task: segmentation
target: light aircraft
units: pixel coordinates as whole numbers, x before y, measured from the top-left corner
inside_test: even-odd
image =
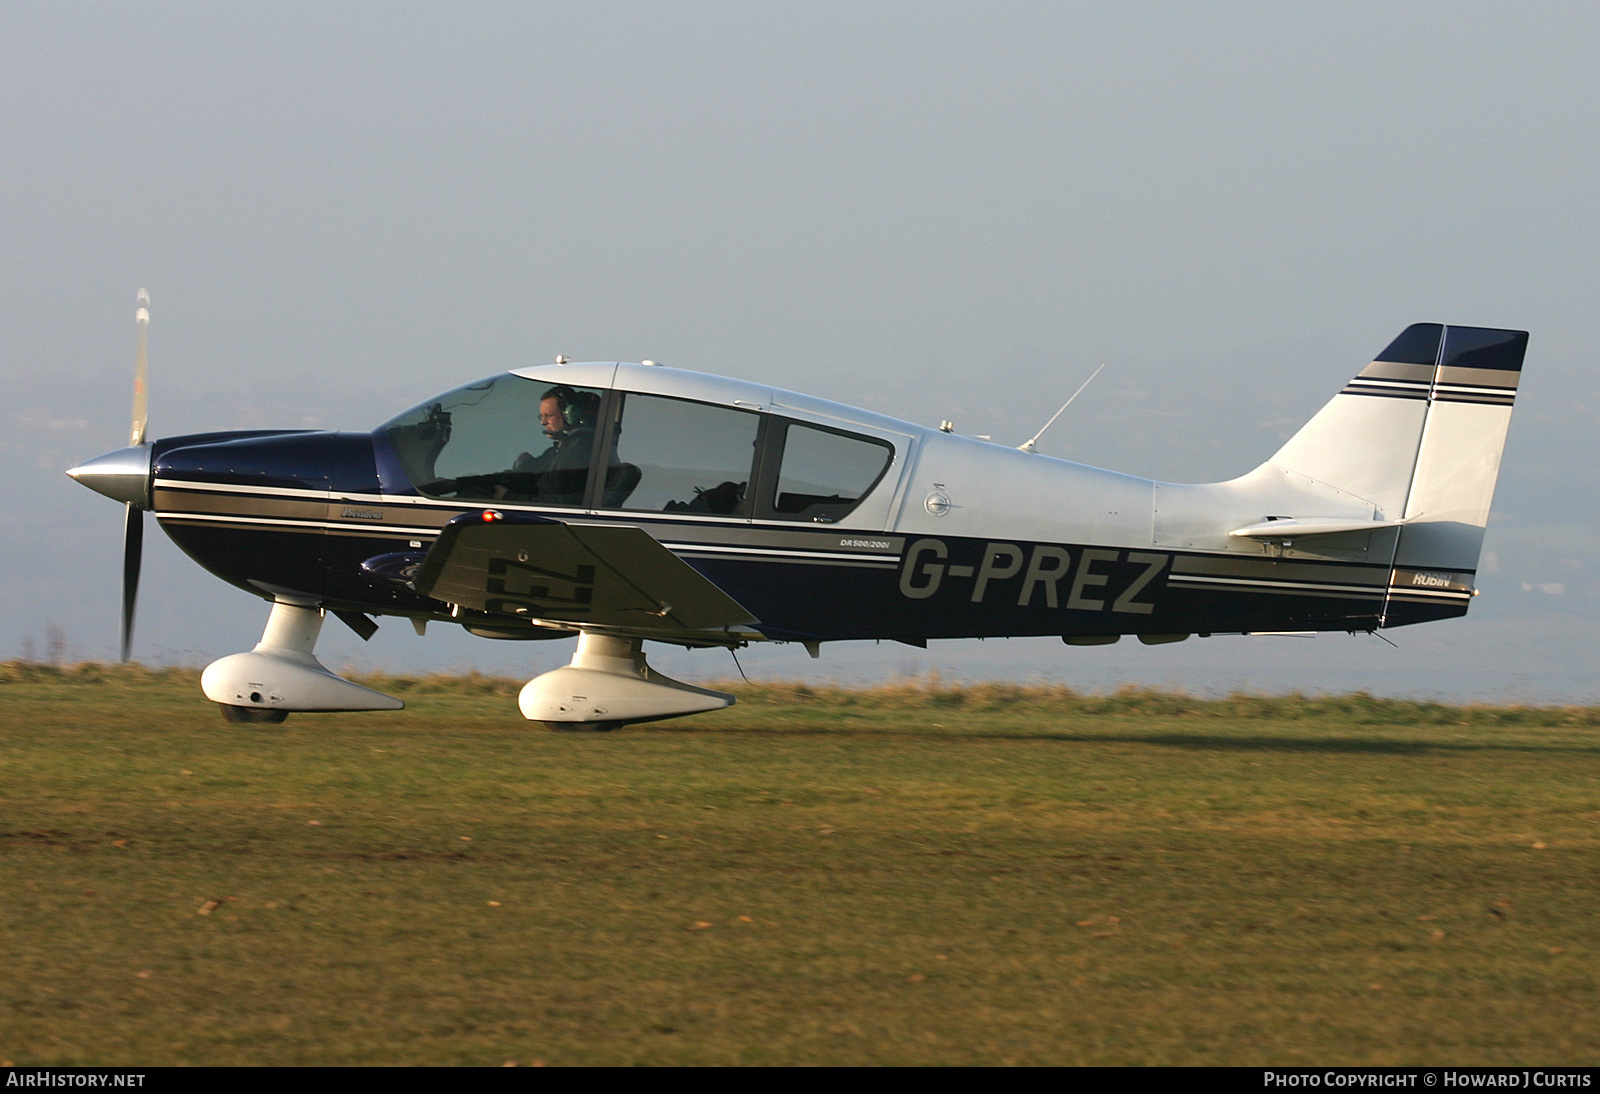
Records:
[[[292,711],[400,709],[402,702],[333,675],[313,655],[326,613],[369,638],[380,616],[459,626],[485,639],[579,639],[570,664],[532,679],[519,694],[522,714],[557,729],[601,730],[724,707],[733,697],[665,678],[645,663],[644,641],[730,649],[761,641],[801,643],[814,657],[823,642],[1055,635],[1070,645],[1101,645],[1131,634],[1147,645],[1227,633],[1379,630],[1465,614],[1527,342],[1527,332],[1425,323],[1409,326],[1268,460],[1242,477],[1210,485],[1155,482],[996,444],[760,384],[643,363],[557,361],[485,378],[429,400],[369,432],[247,430],[147,439],[147,297],[141,289],[131,444],[68,471],[79,482],[126,505],[122,656],[128,658],[145,510],[202,567],[272,605],[260,644],[207,666],[201,687],[232,722],[280,722]]]

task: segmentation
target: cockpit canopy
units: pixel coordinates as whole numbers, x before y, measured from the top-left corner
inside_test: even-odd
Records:
[[[375,431],[387,441],[411,485],[425,496],[464,501],[597,510],[701,514],[751,519],[834,522],[851,512],[879,481],[893,459],[893,446],[880,439],[767,413],[661,395],[554,384],[509,373],[464,386],[402,414]]]

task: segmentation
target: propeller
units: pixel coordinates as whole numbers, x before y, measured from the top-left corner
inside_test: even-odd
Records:
[[[149,294],[142,288],[138,291],[136,315],[137,348],[130,441],[127,447],[90,459],[67,471],[68,475],[84,486],[125,505],[121,631],[121,657],[124,662],[130,660],[133,625],[142,554],[143,512],[152,505],[152,448],[147,439],[148,413],[148,393],[147,335],[149,320]]]
[[[122,663],[130,660],[135,610],[142,557],[143,508],[132,501],[126,503],[123,551],[122,604],[120,633]],[[148,423],[148,381],[147,336],[149,321],[149,294],[142,287],[137,294],[136,325],[137,341],[130,447],[144,446]]]
[[[143,511],[131,503],[126,505],[124,539],[121,632],[121,661],[125,663],[130,660],[134,617],[142,555]]]

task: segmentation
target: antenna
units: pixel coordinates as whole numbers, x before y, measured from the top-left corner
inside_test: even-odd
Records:
[[[1043,434],[1098,375],[1106,367],[1103,362],[1095,371],[1069,398],[1062,406],[1033,437],[1018,447],[1020,451],[1031,453],[1037,453],[1037,442]]]

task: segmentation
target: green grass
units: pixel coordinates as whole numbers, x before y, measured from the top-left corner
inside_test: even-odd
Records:
[[[194,671],[0,664],[0,1061],[35,1064],[708,1063],[1597,1064],[1600,1047],[1600,709],[1445,706],[1352,696],[1201,699],[1151,691],[1087,697],[1064,689],[922,685],[861,691],[741,685],[734,709],[605,735],[551,734],[515,714],[516,682],[481,678],[365,679],[408,699],[403,714],[295,716],[282,727],[229,727],[200,696]]]

